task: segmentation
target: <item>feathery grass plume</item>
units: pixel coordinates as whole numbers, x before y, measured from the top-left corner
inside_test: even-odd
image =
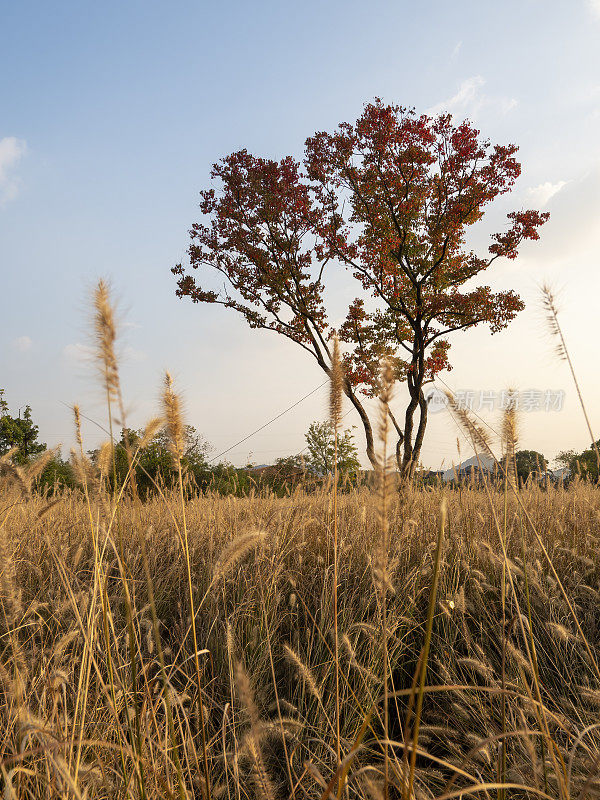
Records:
[[[14,629],[23,615],[22,594],[17,584],[16,570],[12,551],[8,540],[6,528],[3,524],[0,528],[0,600],[10,631]]]
[[[0,474],[6,477],[8,485],[13,484],[18,488],[23,497],[30,497],[30,484],[27,478],[25,471],[21,466],[15,464],[8,458],[0,463]],[[16,452],[19,448],[14,448],[12,452]]]
[[[261,728],[259,715],[254,699],[254,695],[248,675],[241,662],[237,661],[235,669],[235,677],[236,689],[241,702],[249,717],[250,729],[247,739],[247,745],[253,761],[253,769],[252,773],[258,796],[267,800],[275,800],[275,792],[270,778],[266,769],[261,744]]]
[[[97,352],[98,363],[100,364],[101,372],[109,403],[117,399],[119,391],[119,384],[118,365],[115,348],[117,335],[117,331],[114,312],[110,297],[110,290],[106,281],[101,278],[94,292],[93,302],[94,308],[94,330]]]
[[[288,645],[284,644],[284,649],[286,656],[292,665],[296,667],[299,675],[310,692],[322,707],[323,701],[322,693],[310,668],[305,664],[297,653]]]
[[[110,471],[112,467],[112,449],[113,445],[111,441],[108,440],[102,443],[98,451],[97,464],[99,470],[102,477],[108,477]]]
[[[259,544],[265,540],[267,534],[263,531],[255,530],[236,537],[223,551],[216,564],[213,572],[212,583],[216,582],[220,579],[225,577],[237,563]]]
[[[380,559],[387,553],[389,530],[388,508],[389,498],[394,476],[393,463],[393,454],[388,454],[387,446],[390,431],[389,404],[392,398],[392,393],[394,382],[393,366],[387,360],[382,363],[380,374],[380,384],[378,422],[378,432],[380,444],[380,451],[377,461],[376,473],[377,481],[378,521],[381,534],[381,546]],[[381,563],[380,568],[384,567]]]
[[[27,466],[26,475],[27,480],[30,486],[34,484],[37,479],[41,475],[45,468],[56,455],[58,451],[58,448],[52,448],[46,450]]]
[[[587,427],[596,456],[598,469],[598,475],[600,480],[600,452],[594,435],[575,371],[558,318],[558,309],[554,292],[548,283],[544,283],[541,287],[543,309],[545,313],[548,326],[551,334],[557,341],[557,354],[560,359],[567,361],[577,393]]]
[[[406,793],[407,800],[411,800],[413,791],[419,735],[430,646],[432,636],[433,622],[437,598],[441,559],[441,555],[447,516],[447,501],[444,495],[440,505],[440,519],[434,559],[432,581],[430,590],[424,643],[419,659],[417,670],[419,675],[416,707],[414,717],[410,763]],[[416,686],[416,679],[412,683]]]
[[[169,444],[175,463],[178,475],[179,500],[181,515],[181,523],[178,527],[178,531],[181,541],[185,561],[191,630],[194,650],[194,663],[196,676],[198,712],[201,734],[204,775],[204,782],[205,800],[211,800],[211,788],[208,758],[204,703],[202,695],[203,691],[199,658],[199,651],[193,581],[185,498],[183,482],[182,459],[184,452],[184,427],[179,396],[173,391],[173,383],[170,373],[166,372],[162,398],[163,408],[163,414],[166,424]]]
[[[547,283],[543,283],[540,287],[542,307],[550,334],[557,339],[556,352],[557,356],[562,360],[568,360],[568,352],[560,324],[558,319],[559,311],[555,292],[551,286]]]
[[[154,417],[148,421],[145,427],[141,438],[138,444],[138,450],[142,450],[148,446],[163,427],[164,425],[164,420],[160,417]]]
[[[465,434],[471,441],[476,453],[484,453],[490,457],[497,464],[497,460],[492,450],[490,437],[485,428],[473,419],[466,408],[462,407],[450,391],[445,392],[448,402],[448,406],[452,414],[459,424]]]
[[[184,453],[184,427],[182,417],[180,400],[178,395],[173,391],[173,381],[169,372],[165,372],[164,388],[162,398],[163,411],[167,430],[170,449],[176,460],[179,463]]]
[[[330,416],[331,422],[334,428],[339,430],[341,420],[344,374],[340,353],[339,340],[338,335],[334,333],[331,359],[330,376],[330,389],[329,400]]]
[[[75,426],[76,439],[81,451],[83,451],[82,426],[80,409],[78,405],[74,405],[73,410]]]
[[[129,474],[128,478],[133,492],[134,497],[138,497],[136,477],[133,468],[133,459],[122,393],[121,389],[116,351],[117,327],[114,308],[110,294],[110,288],[107,282],[101,278],[96,287],[93,300],[94,310],[94,331],[96,346],[96,355],[106,393],[107,407],[109,419],[110,440],[114,443],[112,403],[116,401],[120,417],[118,421],[121,427],[126,454]],[[113,488],[116,494],[116,468],[113,443],[113,475],[115,483]]]
[[[508,401],[502,417],[501,432],[503,448],[505,460],[505,472],[508,480],[512,481],[517,487],[516,461],[515,461],[518,439],[518,429],[519,425],[518,412],[518,402],[516,393],[513,389],[509,388],[507,393]]]

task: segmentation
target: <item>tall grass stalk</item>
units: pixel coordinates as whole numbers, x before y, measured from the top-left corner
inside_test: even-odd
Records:
[[[440,507],[440,519],[433,566],[433,571],[426,622],[425,637],[422,652],[420,656],[420,673],[413,730],[410,763],[406,794],[407,800],[412,799],[415,773],[417,752],[427,670],[435,610],[437,599],[442,548],[447,512],[447,505],[444,497]]]
[[[381,451],[377,464],[377,486],[378,520],[380,535],[378,550],[376,554],[375,584],[378,591],[381,619],[381,649],[383,696],[383,708],[384,800],[388,800],[390,779],[389,724],[389,691],[390,671],[388,645],[388,607],[387,598],[389,590],[392,589],[388,573],[389,545],[389,493],[393,475],[391,462],[391,458],[388,454],[389,422],[390,416],[389,409],[395,378],[392,365],[389,361],[384,361],[381,366],[380,377],[379,414],[378,429]]]
[[[338,484],[339,480],[338,465],[338,448],[342,409],[343,375],[338,337],[334,334],[330,374],[330,420],[333,428],[334,438],[333,484],[332,488],[333,498],[333,606],[334,640],[335,704],[336,750],[336,771],[341,761],[340,710],[340,671],[338,617],[338,586],[339,582],[338,571],[339,550],[338,535]]]
[[[166,423],[172,453],[177,471],[181,519],[181,531],[187,579],[193,645],[194,651],[194,664],[196,673],[198,705],[198,723],[201,731],[202,755],[204,774],[204,792],[205,800],[210,800],[211,794],[206,736],[204,704],[202,695],[203,691],[200,671],[199,650],[196,622],[196,613],[192,578],[188,531],[186,513],[186,504],[183,485],[182,457],[184,450],[184,432],[180,401],[178,396],[173,389],[173,382],[170,374],[166,372],[163,395],[163,412]]]
[[[598,472],[598,477],[600,481],[600,452],[593,433],[591,424],[583,398],[579,383],[559,320],[559,314],[555,294],[552,288],[547,284],[543,284],[541,288],[543,308],[546,314],[546,319],[550,332],[557,340],[557,353],[558,357],[567,362],[575,386],[579,401],[585,420],[588,431],[597,460]]]

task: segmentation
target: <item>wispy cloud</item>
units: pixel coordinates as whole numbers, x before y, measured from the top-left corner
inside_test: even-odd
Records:
[[[457,42],[452,51],[450,58],[451,61],[454,61],[458,56],[461,50],[463,42],[462,43],[462,40]]]
[[[95,353],[94,349],[90,346],[78,342],[66,345],[63,349],[62,353],[65,358],[70,361],[82,363],[83,362],[89,362],[94,357]]]
[[[13,173],[14,168],[26,152],[26,142],[15,137],[5,137],[0,140],[0,206],[15,197],[19,188],[19,179]]]
[[[33,341],[30,337],[25,335],[17,338],[13,340],[13,345],[16,350],[20,352],[25,352],[31,349],[33,345]]]
[[[588,7],[592,13],[596,18],[600,19],[600,0],[588,0]]]
[[[458,116],[475,118],[480,111],[485,108],[494,108],[504,115],[517,106],[517,101],[513,98],[492,96],[487,94],[483,91],[486,81],[481,75],[475,75],[463,81],[454,95],[436,104],[428,109],[429,114],[449,113]]]
[[[555,183],[548,182],[549,181],[528,189],[527,194],[528,199],[536,206],[545,206],[569,181],[559,181]]]

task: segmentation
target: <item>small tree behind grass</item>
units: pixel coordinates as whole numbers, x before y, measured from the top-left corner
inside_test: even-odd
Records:
[[[144,497],[154,492],[158,486],[171,487],[177,476],[165,431],[161,430],[146,446],[137,453],[135,471],[138,490]],[[184,429],[184,450],[181,460],[183,472],[191,486],[201,488],[210,482],[210,469],[207,459],[211,447],[196,430],[193,426],[187,425]],[[121,438],[114,449],[114,472],[119,486],[126,482],[129,465],[127,454],[125,431],[122,431]],[[127,429],[127,440],[132,451],[136,453],[143,431]],[[98,462],[99,450],[90,451],[90,456],[93,462]],[[113,469],[108,476],[109,483],[113,481]]]
[[[572,476],[578,475],[585,479],[596,482],[598,481],[598,462],[596,452],[596,448],[600,448],[600,439],[595,444],[591,444],[590,447],[579,453],[574,450],[566,451],[559,453],[556,460],[561,466],[567,468],[570,472]]]
[[[315,421],[310,425],[305,437],[307,445],[307,452],[306,461],[308,470],[318,475],[323,476],[333,474],[335,465],[335,440],[333,427],[329,421],[321,422]],[[358,456],[358,452],[351,429],[338,433],[337,452],[337,470],[340,477],[353,478],[361,468]]]
[[[19,410],[17,417],[10,415],[8,403],[4,398],[4,390],[0,388],[0,456],[14,448],[18,448],[13,457],[15,464],[24,465],[32,458],[46,450],[46,444],[38,441],[39,429],[34,423],[32,417],[32,410],[29,404],[25,406],[22,416]]]
[[[520,450],[515,454],[516,470],[518,478],[523,482],[527,480],[532,473],[540,475],[546,470],[548,462],[544,455],[534,450]]]

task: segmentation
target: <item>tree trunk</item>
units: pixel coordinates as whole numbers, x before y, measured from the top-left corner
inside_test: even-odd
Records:
[[[377,468],[377,459],[374,447],[374,442],[372,426],[368,416],[362,404],[352,390],[347,381],[345,381],[344,392],[358,413],[362,422],[364,430],[366,442],[366,454],[374,470]]]
[[[411,459],[408,468],[407,478],[412,479],[418,464],[428,418],[428,411],[427,402],[421,389],[418,402],[420,412],[418,429],[412,451]]]
[[[419,460],[427,422],[427,402],[420,385],[411,387],[411,399],[407,408],[405,417],[404,448],[402,462],[399,466],[402,479],[409,480],[413,478]],[[419,422],[414,442],[412,440],[412,435],[414,424],[414,413],[419,406]]]

